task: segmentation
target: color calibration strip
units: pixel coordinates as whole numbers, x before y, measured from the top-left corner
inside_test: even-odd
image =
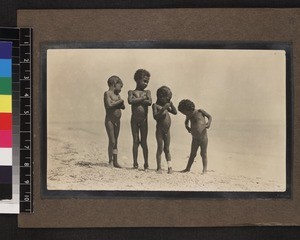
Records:
[[[12,139],[12,42],[0,42],[0,199],[12,199],[12,176],[13,172],[12,167],[12,146],[13,148]]]
[[[0,28],[0,41],[12,43],[12,57],[11,55],[12,63],[12,75],[11,82],[12,102],[12,114],[11,118],[12,124],[12,199],[6,199],[0,201],[0,213],[20,213],[20,194],[19,196],[20,188],[20,183],[19,174],[20,170],[19,165],[19,147],[20,143],[19,128],[19,111],[18,92],[15,91],[18,90],[18,86],[15,84],[19,82],[19,78],[18,74],[19,70],[19,39],[18,35],[19,29],[13,28]],[[7,126],[1,124],[0,125]]]

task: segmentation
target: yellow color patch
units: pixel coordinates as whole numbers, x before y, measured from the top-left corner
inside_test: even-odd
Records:
[[[10,95],[0,95],[0,113],[12,113],[12,96]]]

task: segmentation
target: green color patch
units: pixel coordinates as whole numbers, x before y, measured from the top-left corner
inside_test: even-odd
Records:
[[[9,78],[5,77],[0,77],[0,94],[5,95],[12,95],[12,79],[8,77]]]

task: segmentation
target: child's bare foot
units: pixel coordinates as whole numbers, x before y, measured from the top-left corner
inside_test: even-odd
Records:
[[[186,169],[183,170],[179,172],[184,173],[190,172],[190,170]]]
[[[112,161],[108,163],[108,166],[111,168],[115,167],[114,166]]]
[[[161,174],[162,174],[162,169],[160,168],[156,170],[156,173]]]
[[[114,163],[113,166],[116,168],[122,168],[118,163]]]
[[[169,167],[168,170],[168,174],[172,174],[173,172],[172,167]]]
[[[207,170],[203,170],[201,174],[203,174],[201,175],[207,174]]]
[[[146,168],[143,170],[147,173],[149,169],[147,168]]]
[[[133,165],[133,169],[138,169],[138,165],[136,164],[137,165]]]

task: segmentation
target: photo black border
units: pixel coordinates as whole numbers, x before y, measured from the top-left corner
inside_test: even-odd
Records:
[[[41,152],[40,156],[41,174],[41,198],[94,198],[136,198],[141,199],[145,198],[150,199],[154,198],[173,199],[267,199],[288,199],[292,198],[292,184],[293,140],[294,112],[294,87],[292,73],[292,52],[293,46],[291,42],[222,42],[174,41],[135,41],[101,42],[63,42],[58,41],[54,42],[45,42],[40,44],[40,94],[39,98],[40,116],[40,148]],[[286,192],[236,192],[238,191],[223,192],[205,191],[201,192],[179,191],[103,191],[81,190],[48,190],[47,187],[47,49],[210,49],[253,50],[284,50],[286,53]]]

